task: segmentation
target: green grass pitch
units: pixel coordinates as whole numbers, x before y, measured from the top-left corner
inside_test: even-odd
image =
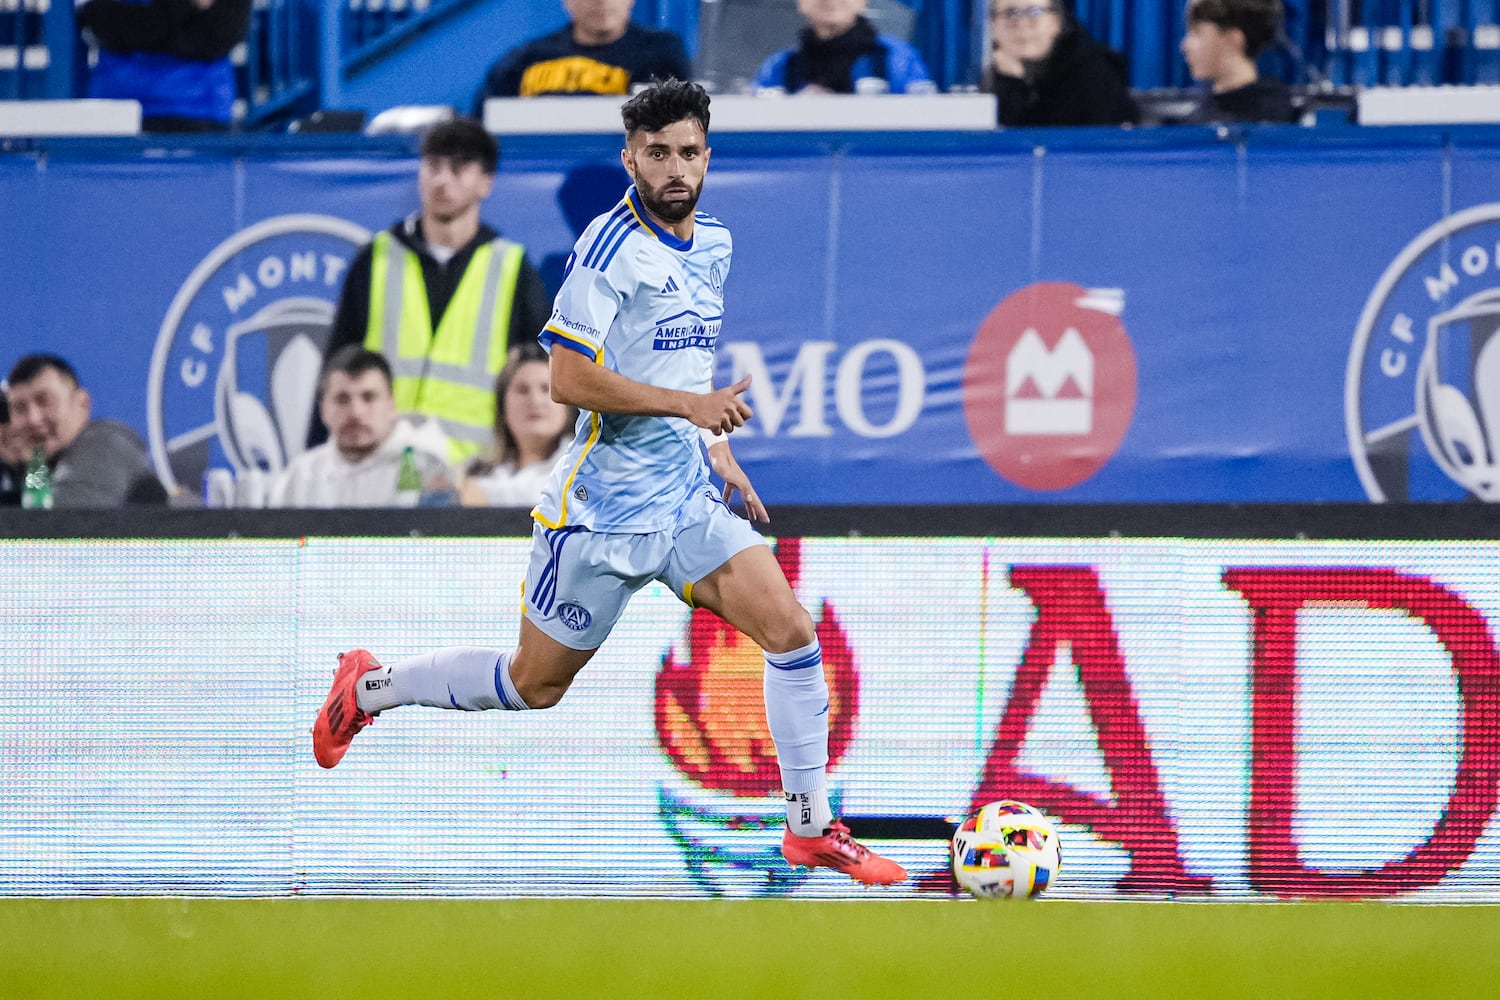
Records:
[[[1363,904],[1277,904],[913,901],[731,901],[224,899],[0,899],[0,998],[406,998],[800,998],[1004,997],[1019,1000],[1146,997],[1161,998],[1415,997],[1480,998],[1500,996],[1500,907]]]

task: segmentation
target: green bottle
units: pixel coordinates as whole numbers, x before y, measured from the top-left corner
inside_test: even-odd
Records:
[[[25,471],[21,501],[22,509],[51,509],[54,505],[53,488],[51,474],[41,445],[35,445]]]
[[[418,468],[413,447],[407,445],[402,452],[396,486],[395,505],[399,507],[415,507],[419,504],[422,490],[422,478]]]

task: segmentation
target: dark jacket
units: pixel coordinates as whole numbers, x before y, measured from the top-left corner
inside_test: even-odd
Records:
[[[654,78],[674,77],[685,80],[691,78],[689,61],[682,40],[671,31],[646,28],[632,23],[620,39],[602,46],[582,46],[572,39],[571,26],[523,44],[507,53],[490,68],[476,99],[476,116],[482,116],[483,104],[488,97],[524,97],[557,94],[628,94],[635,85],[648,83]]]
[[[798,46],[774,53],[761,64],[755,82],[756,90],[778,90],[795,94],[811,85],[839,94],[868,93],[887,93],[899,94],[935,92],[936,87],[915,49],[905,41],[878,33],[867,19],[861,16],[849,30],[831,39],[819,39],[809,26],[801,29]]]
[[[473,239],[445,263],[440,263],[426,251],[418,216],[414,214],[389,227],[389,231],[400,244],[417,252],[426,291],[432,328],[436,330],[476,250],[500,234],[492,227],[483,223]],[[325,354],[325,359],[347,344],[364,344],[368,329],[373,249],[371,244],[362,248],[352,260],[342,290]],[[533,343],[551,314],[551,304],[538,270],[529,257],[524,257],[517,273],[508,340],[511,346]],[[309,436],[309,447],[326,441],[327,432],[315,408]]]
[[[1228,122],[1247,122],[1283,124],[1297,122],[1298,116],[1293,104],[1290,90],[1286,84],[1274,78],[1260,77],[1251,84],[1221,93],[1207,92],[1198,106],[1184,119],[1184,123],[1197,124]]]
[[[0,507],[7,506],[15,506],[19,504],[22,483],[23,471],[0,460]]]
[[[218,0],[204,11],[188,0],[89,0],[77,13],[78,24],[91,33],[101,49],[92,73],[89,92],[90,97],[140,100],[144,118],[175,117],[229,124],[235,95],[234,71],[228,56],[248,36],[252,0]]]
[[[152,468],[144,446],[138,434],[126,425],[110,420],[91,420],[71,443],[50,459],[55,508],[113,508],[128,504],[164,505],[167,500],[166,492]]]
[[[1125,59],[1119,53],[1094,40],[1073,22],[1064,27],[1047,58],[1029,70],[1024,80],[987,71],[983,89],[998,96],[998,123],[1003,126],[1054,126],[1117,125],[1139,121],[1139,110],[1130,93]]]

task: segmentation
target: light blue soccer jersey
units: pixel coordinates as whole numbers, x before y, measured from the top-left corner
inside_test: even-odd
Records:
[[[572,349],[635,381],[664,388],[701,393],[712,389],[715,348],[723,316],[723,284],[729,270],[732,247],[729,230],[711,216],[696,214],[693,238],[685,242],[650,220],[633,186],[614,210],[593,220],[575,245],[550,319],[539,338],[548,350]],[[644,533],[670,528],[690,493],[709,478],[697,428],[684,418],[581,413],[573,443],[554,469],[533,516],[547,527],[577,526],[599,531]]]

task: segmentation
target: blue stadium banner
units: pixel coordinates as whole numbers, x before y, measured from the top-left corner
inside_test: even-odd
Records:
[[[1266,129],[1224,135],[1209,129],[898,136],[720,135],[700,208],[729,224],[737,244],[719,350],[721,382],[749,373],[755,420],[734,438],[736,453],[772,507],[781,504],[1404,501],[1500,498],[1500,131]],[[77,364],[101,414],[139,428],[165,481],[195,491],[205,467],[278,467],[301,450],[321,348],[349,259],[370,234],[417,207],[411,147],[357,144],[345,148],[248,141],[170,146],[98,142],[0,154],[0,238],[9,249],[0,284],[7,315],[2,365],[29,349],[54,349]],[[610,137],[520,137],[509,141],[487,216],[526,247],[552,284],[587,218],[617,200],[626,182]]]

